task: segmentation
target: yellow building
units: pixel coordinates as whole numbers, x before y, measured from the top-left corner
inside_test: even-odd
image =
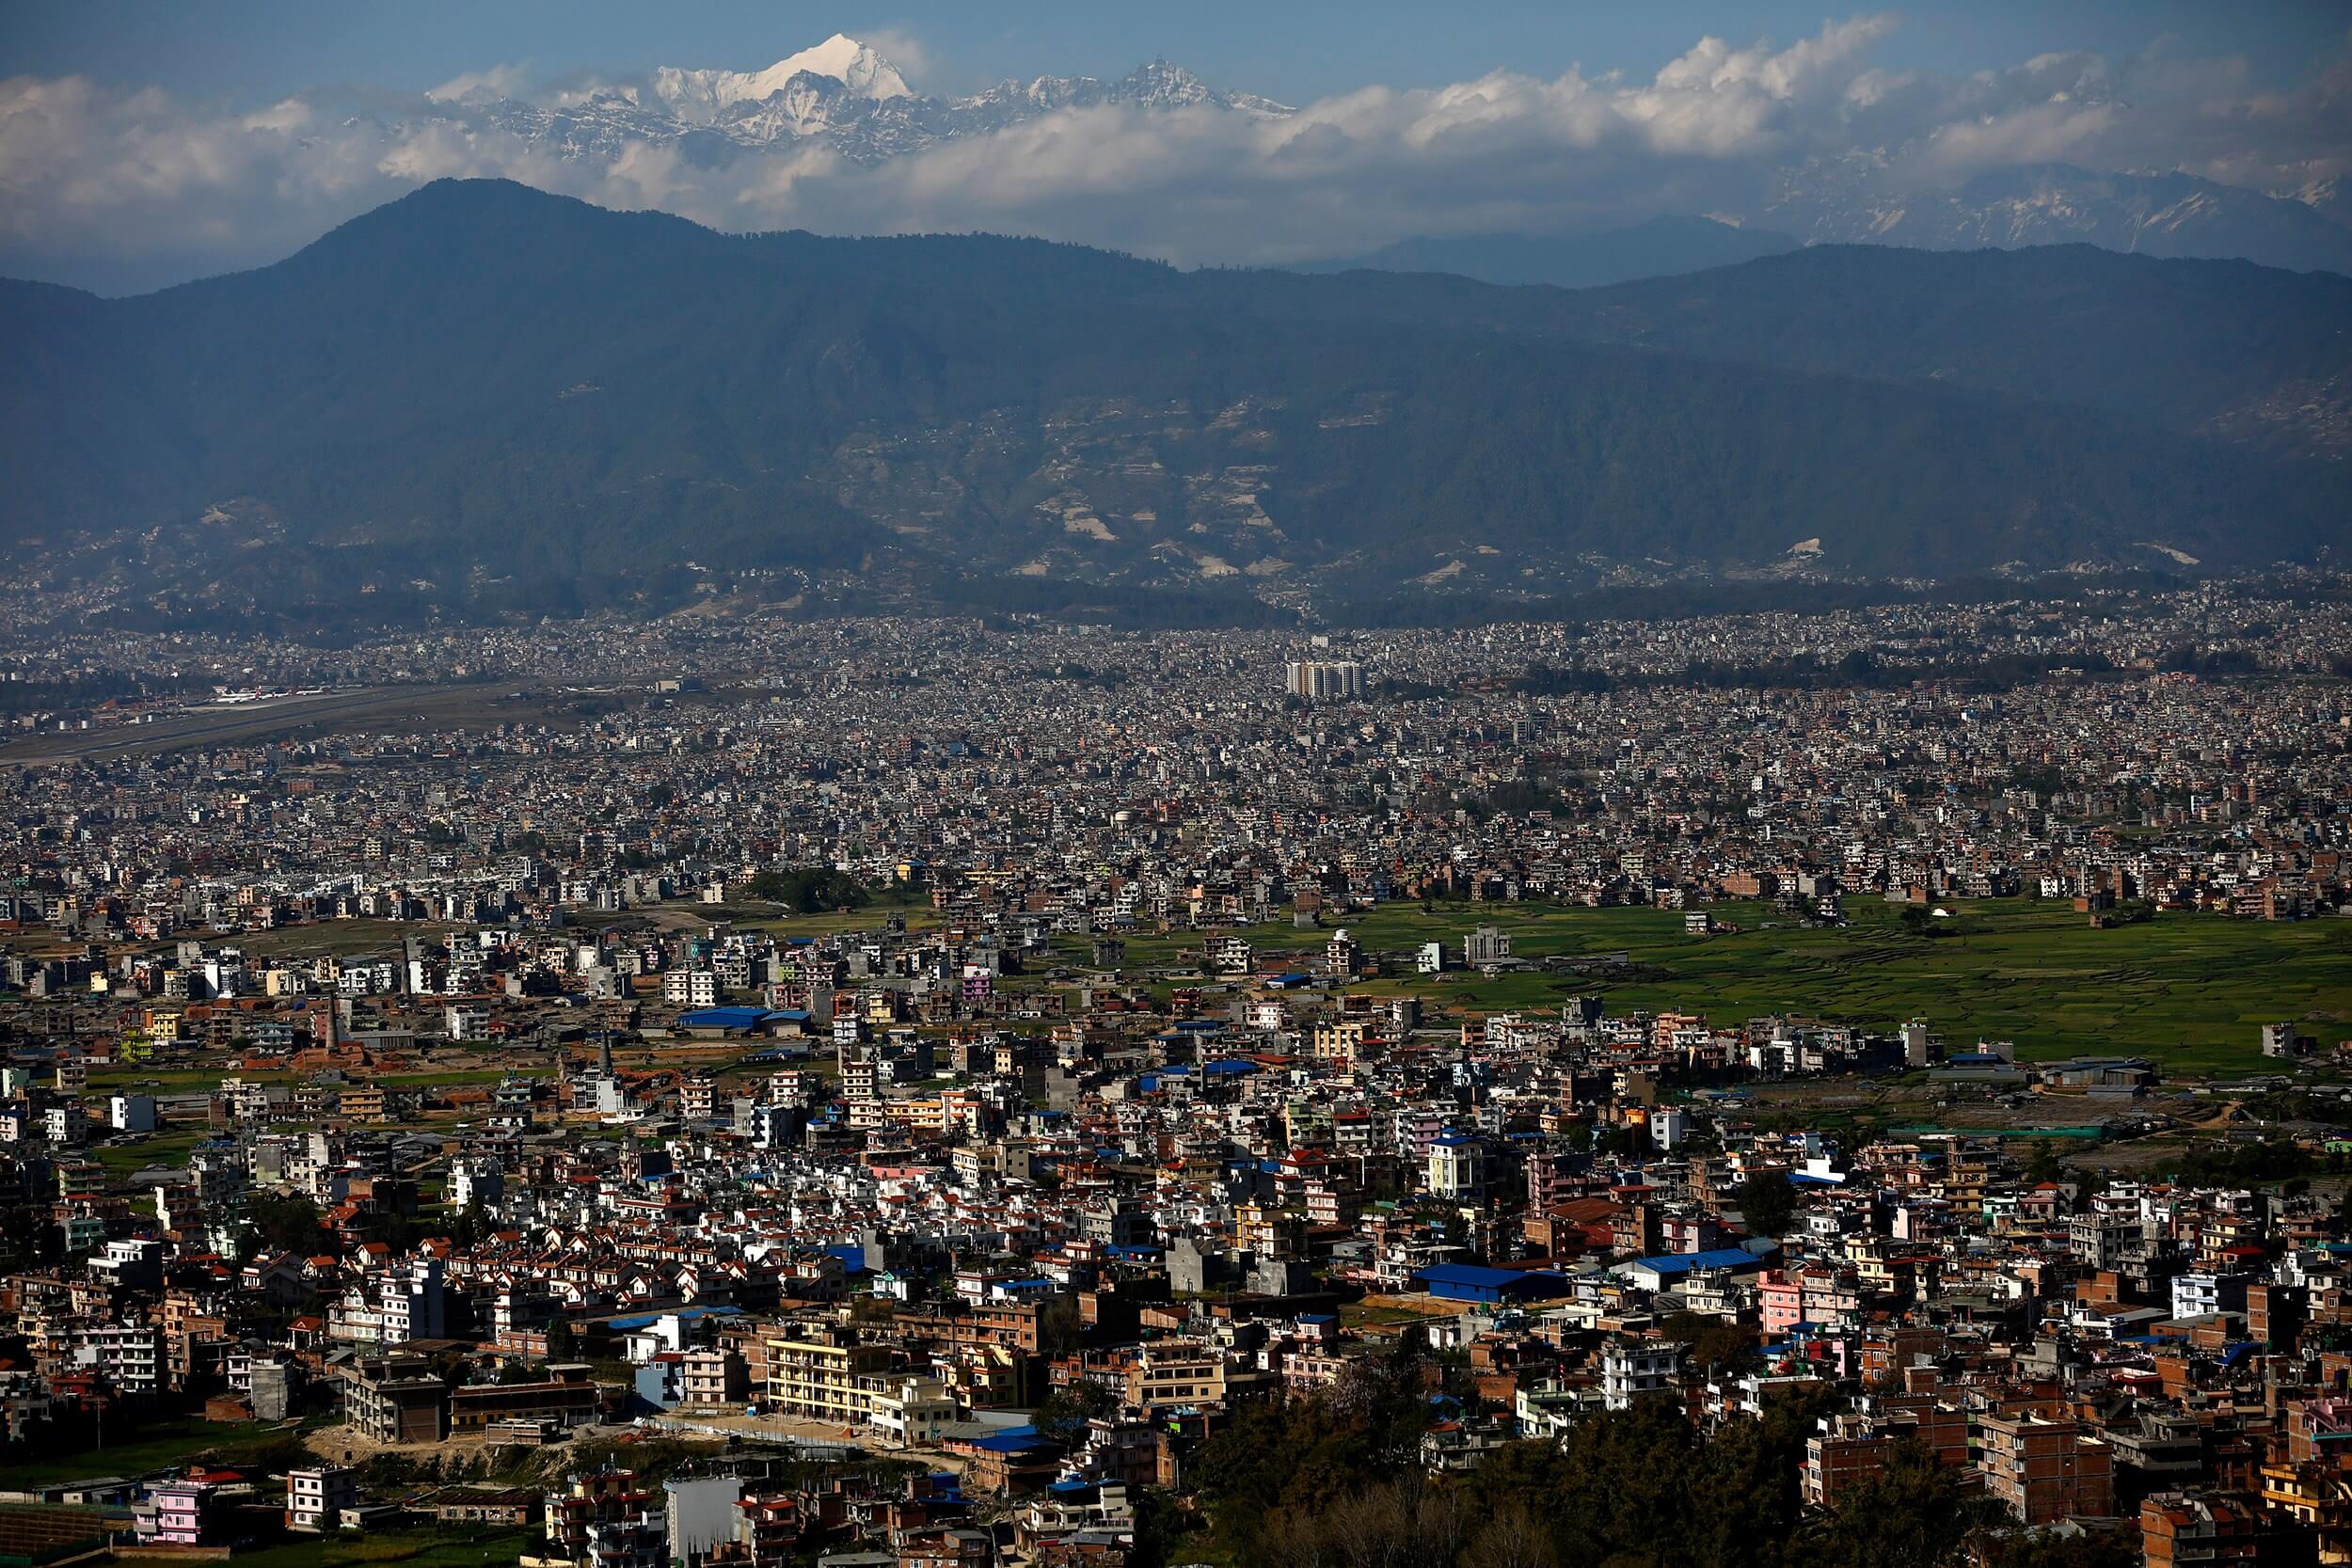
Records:
[[[1224,1359],[1217,1352],[1196,1343],[1170,1340],[1143,1347],[1126,1369],[1126,1401],[1148,1413],[1223,1401],[1226,1390]]]
[[[768,1339],[767,1402],[783,1414],[849,1426],[864,1423],[870,1416],[882,1373],[890,1367],[891,1354],[887,1346],[865,1345],[812,1337]]]
[[[383,1124],[390,1120],[385,1090],[381,1085],[346,1085],[338,1095],[338,1112],[347,1121],[365,1124]]]
[[[1361,1061],[1365,1043],[1365,1025],[1359,1022],[1337,1022],[1326,1021],[1313,1023],[1309,1035],[1310,1053],[1317,1061],[1341,1062],[1352,1066]]]

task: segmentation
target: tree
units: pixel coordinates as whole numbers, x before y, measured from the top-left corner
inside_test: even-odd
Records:
[[[1737,1190],[1734,1202],[1753,1235],[1777,1237],[1785,1234],[1793,1222],[1798,1207],[1797,1191],[1785,1173],[1768,1170],[1746,1180]]]
[[[1074,1296],[1057,1295],[1041,1311],[1038,1323],[1039,1353],[1049,1359],[1056,1359],[1076,1349],[1084,1334],[1077,1302]]]
[[[1954,1472],[1938,1465],[1932,1454],[1914,1441],[1896,1444],[1882,1469],[1851,1484],[1815,1531],[1808,1559],[1821,1568],[1938,1568],[1963,1560],[1971,1528],[1986,1522],[1997,1506],[1966,1497]]]
[[[577,1352],[576,1337],[568,1320],[559,1317],[550,1322],[547,1333],[548,1356],[550,1361],[569,1361],[575,1358]]]
[[[1661,1328],[1664,1338],[1688,1347],[1692,1359],[1704,1368],[1713,1370],[1743,1360],[1756,1351],[1757,1344],[1756,1333],[1747,1325],[1719,1318],[1706,1316],[1686,1309],[1671,1315]]]
[[[1514,1500],[1485,1517],[1485,1522],[1473,1530],[1463,1558],[1464,1568],[1555,1568],[1559,1559],[1549,1531],[1524,1502]]]
[[[870,901],[869,891],[855,878],[825,867],[760,871],[751,881],[749,891],[754,897],[783,904],[803,914],[841,908],[857,909]]]
[[[1034,1412],[1032,1422],[1039,1433],[1067,1447],[1077,1443],[1089,1421],[1108,1414],[1118,1406],[1118,1399],[1103,1385],[1083,1378],[1056,1387]]]
[[[13,1205],[0,1212],[0,1258],[11,1265],[36,1265],[62,1261],[66,1256],[64,1232],[46,1208],[38,1209],[28,1205]]]
[[[1979,1534],[1977,1560],[1985,1568],[2137,1568],[2141,1560],[2135,1537],[2113,1533],[2063,1536],[2044,1531],[2029,1532],[2005,1528]]]
[[[308,1198],[296,1194],[269,1194],[249,1203],[246,1216],[262,1237],[274,1250],[310,1255],[317,1252],[324,1242],[320,1210]]]

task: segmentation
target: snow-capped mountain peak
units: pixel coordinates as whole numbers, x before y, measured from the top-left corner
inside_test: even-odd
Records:
[[[660,68],[652,75],[653,91],[678,118],[710,124],[738,104],[761,104],[803,74],[825,77],[841,84],[850,96],[879,102],[913,96],[898,68],[869,46],[839,33],[758,71]]]
[[[1296,111],[1265,98],[1217,89],[1178,67],[1156,60],[1116,81],[1082,76],[1009,80],[967,96],[937,97],[915,93],[891,63],[867,44],[839,34],[758,71],[661,68],[644,76],[578,82],[533,96],[509,96],[495,88],[420,99],[421,118],[463,135],[487,130],[568,160],[618,159],[632,144],[675,145],[698,166],[718,166],[776,146],[820,145],[853,166],[868,166],[947,142],[988,135],[1039,117],[1063,112],[1122,108],[1146,112],[1235,113],[1253,119],[1281,118]]]

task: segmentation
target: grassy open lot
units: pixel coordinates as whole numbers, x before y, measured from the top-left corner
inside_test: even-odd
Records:
[[[1518,904],[1387,907],[1343,924],[1372,952],[1404,950],[1438,939],[1459,953],[1460,937],[1483,922],[1511,932],[1518,957],[1628,955],[1630,974],[1394,974],[1368,984],[1374,991],[1410,992],[1462,1014],[1555,1006],[1568,994],[1600,994],[1613,1009],[1692,1010],[1719,1023],[1789,1012],[1883,1030],[1918,1016],[1953,1044],[2009,1038],[2028,1059],[2110,1053],[2145,1054],[2178,1071],[2226,1074],[2260,1069],[2259,1024],[2290,1019],[2325,1045],[2352,1037],[2352,920],[2267,924],[2185,913],[2098,931],[2064,904],[2028,900],[1963,901],[1931,937],[1905,930],[1898,909],[1855,898],[1846,928],[1809,929],[1765,905],[1716,906],[1714,915],[1743,929],[1704,937],[1686,936],[1680,911]],[[1129,939],[1126,970],[1182,962],[1200,948],[1198,934]],[[1328,932],[1299,932],[1285,923],[1245,928],[1262,957],[1295,950],[1303,958],[1318,953]],[[1076,940],[1062,950],[1083,966],[1087,944]]]
[[[528,1079],[554,1076],[555,1069],[546,1066],[519,1066],[513,1068],[492,1068],[429,1069],[417,1071],[353,1074],[358,1080],[397,1088],[413,1088],[495,1085],[510,1077]]]
[[[128,1064],[115,1067],[91,1069],[87,1077],[89,1095],[102,1098],[118,1092],[141,1091],[164,1095],[211,1090],[231,1074],[224,1068],[192,1067],[160,1067],[151,1064]],[[293,1083],[296,1075],[289,1071],[240,1071],[232,1075],[247,1081]]]
[[[243,1568],[374,1568],[397,1564],[411,1568],[472,1568],[484,1563],[511,1564],[540,1536],[527,1528],[453,1525],[437,1528],[372,1531],[356,1535],[333,1534],[311,1538],[293,1538],[256,1551],[238,1554],[234,1560]]]
[[[107,1144],[89,1150],[107,1172],[119,1178],[148,1167],[183,1167],[191,1151],[212,1135],[210,1130],[201,1126],[167,1126],[141,1142]]]
[[[771,931],[781,940],[798,937],[818,939],[841,934],[874,931],[883,927],[893,913],[903,915],[909,932],[935,928],[945,923],[940,913],[925,906],[871,905],[847,913],[785,914],[737,921],[738,928]]]
[[[11,1464],[6,1470],[10,1484],[28,1487],[67,1482],[104,1476],[137,1476],[183,1467],[200,1456],[231,1468],[253,1460],[254,1456],[299,1435],[294,1426],[246,1422],[212,1422],[191,1414],[167,1417],[143,1425],[134,1433],[110,1436],[103,1446],[56,1453],[33,1462]]]
[[[226,1076],[235,1076],[246,1082],[294,1084],[308,1075],[285,1069],[241,1069],[231,1073],[227,1069],[166,1067],[135,1064],[91,1070],[87,1086],[93,1097],[134,1089],[165,1094],[207,1090],[217,1085]],[[363,1071],[352,1073],[353,1081],[403,1088],[494,1085],[510,1076],[524,1078],[551,1076],[556,1069],[545,1064],[497,1068],[433,1069],[378,1073]]]
[[[251,932],[222,940],[225,945],[234,945],[249,955],[297,958],[366,955],[397,958],[405,939],[413,937],[437,941],[453,932],[471,930],[470,927],[358,918],[284,927],[274,930]]]

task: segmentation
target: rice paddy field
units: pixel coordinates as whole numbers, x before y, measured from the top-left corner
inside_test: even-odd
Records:
[[[1954,1047],[2009,1039],[2027,1060],[2109,1053],[2148,1055],[2174,1073],[2224,1076],[2261,1069],[2260,1025],[2291,1021],[2326,1049],[2352,1037],[2352,919],[2274,924],[2183,913],[2098,930],[2063,902],[2025,900],[1962,901],[1926,935],[1906,928],[1899,908],[1852,899],[1845,927],[1808,928],[1769,905],[1715,905],[1715,918],[1740,929],[1689,936],[1681,911],[1510,904],[1385,907],[1343,926],[1368,952],[1406,955],[1424,941],[1445,941],[1458,962],[1460,938],[1482,923],[1509,932],[1519,958],[1626,957],[1627,965],[1573,973],[1412,974],[1408,956],[1365,990],[1422,995],[1434,1008],[1466,1014],[1554,1007],[1569,995],[1599,995],[1612,1010],[1682,1010],[1725,1024],[1770,1013],[1798,1015],[1883,1031],[1919,1017]],[[1244,928],[1262,958],[1295,950],[1304,968],[1330,933],[1296,931],[1288,923]],[[1199,936],[1130,938],[1125,968],[1183,964],[1200,948]],[[1082,941],[1069,950],[1083,964]]]

